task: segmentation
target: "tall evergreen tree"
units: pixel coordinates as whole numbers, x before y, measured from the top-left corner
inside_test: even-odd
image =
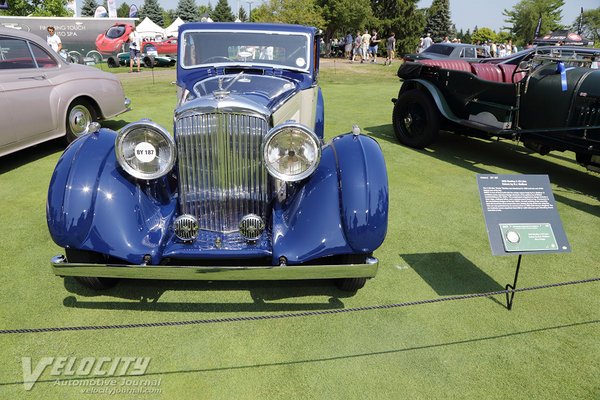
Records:
[[[430,33],[432,38],[435,42],[439,42],[446,36],[450,36],[451,32],[452,22],[450,16],[449,0],[433,0],[432,4],[427,13],[426,31]]]
[[[239,18],[241,22],[246,22],[248,21],[248,17],[245,10],[243,6],[240,6],[238,13],[238,18]]]
[[[183,20],[187,22],[193,22],[199,20],[198,10],[198,6],[196,4],[195,0],[179,0],[175,13],[176,17],[180,17]]]
[[[125,18],[129,17],[130,5],[129,5],[125,2],[124,1],[117,9],[117,17],[121,18]]]
[[[235,17],[232,12],[227,0],[218,0],[217,5],[216,4],[213,14],[212,12],[211,18],[216,22],[231,22],[235,21]]]
[[[164,26],[163,10],[158,3],[158,0],[145,0],[143,5],[140,11],[140,19],[142,20],[147,17],[151,19],[155,23],[160,26]]]
[[[80,15],[83,17],[93,17],[97,8],[99,4],[94,0],[84,0],[82,5],[81,8]]]
[[[397,53],[402,54],[414,52],[419,42],[419,34],[423,31],[425,24],[425,13],[417,8],[418,0],[370,0],[374,18],[370,24],[379,29],[379,35],[382,39],[386,39],[391,32],[395,32]],[[380,47],[384,48],[384,42],[382,42]]]

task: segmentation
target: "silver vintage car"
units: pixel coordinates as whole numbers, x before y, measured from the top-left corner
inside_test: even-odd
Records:
[[[0,28],[0,156],[5,155],[54,138],[65,136],[68,143],[88,132],[90,122],[113,117],[128,110],[129,100],[125,96],[119,80],[113,75],[88,66],[67,63],[42,40],[38,36],[12,28]]]

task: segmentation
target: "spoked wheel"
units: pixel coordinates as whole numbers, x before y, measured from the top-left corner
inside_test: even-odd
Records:
[[[393,125],[396,137],[403,144],[410,147],[421,149],[427,147],[435,141],[439,132],[440,124],[440,115],[436,105],[428,95],[419,90],[413,89],[402,94],[400,98],[396,101],[393,112]]]
[[[88,133],[90,124],[96,120],[97,118],[95,109],[87,101],[81,100],[76,100],[70,106],[67,113],[66,124],[67,142],[69,143],[81,136]]]
[[[88,251],[65,248],[66,256],[69,263],[106,264],[107,260],[106,257],[101,254]],[[83,285],[91,289],[98,290],[105,290],[115,286],[118,281],[117,278],[82,277],[75,277],[76,280]]]

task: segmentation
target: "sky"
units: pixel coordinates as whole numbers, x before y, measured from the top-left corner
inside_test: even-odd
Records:
[[[476,24],[479,28],[488,27],[495,31],[499,31],[502,27],[507,25],[504,21],[506,17],[502,13],[504,9],[512,10],[519,0],[449,0],[450,6],[451,18],[457,29],[472,30]],[[580,13],[581,7],[585,10],[594,9],[600,7],[600,0],[564,0],[565,5],[562,8],[562,24],[569,26],[576,20]],[[425,8],[431,6],[432,0],[421,0],[418,4],[418,8]]]

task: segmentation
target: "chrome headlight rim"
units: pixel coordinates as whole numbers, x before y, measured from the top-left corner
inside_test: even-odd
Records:
[[[123,127],[118,133],[115,143],[115,152],[118,163],[124,171],[135,178],[143,180],[150,180],[157,179],[169,173],[174,167],[176,160],[176,145],[173,136],[162,126],[150,120],[141,120],[129,124]],[[132,131],[142,128],[149,129],[154,132],[159,134],[167,143],[169,151],[169,159],[166,165],[159,171],[152,173],[148,173],[140,171],[134,168],[126,161],[122,150],[125,140]]]
[[[262,147],[263,161],[269,174],[275,178],[287,182],[298,182],[312,175],[319,165],[322,151],[320,138],[310,129],[304,125],[294,122],[287,122],[274,127],[268,132],[263,141]],[[269,147],[274,138],[279,134],[288,129],[295,129],[304,133],[314,144],[316,155],[314,162],[306,170],[301,173],[292,175],[281,172],[275,169],[267,162]]]

